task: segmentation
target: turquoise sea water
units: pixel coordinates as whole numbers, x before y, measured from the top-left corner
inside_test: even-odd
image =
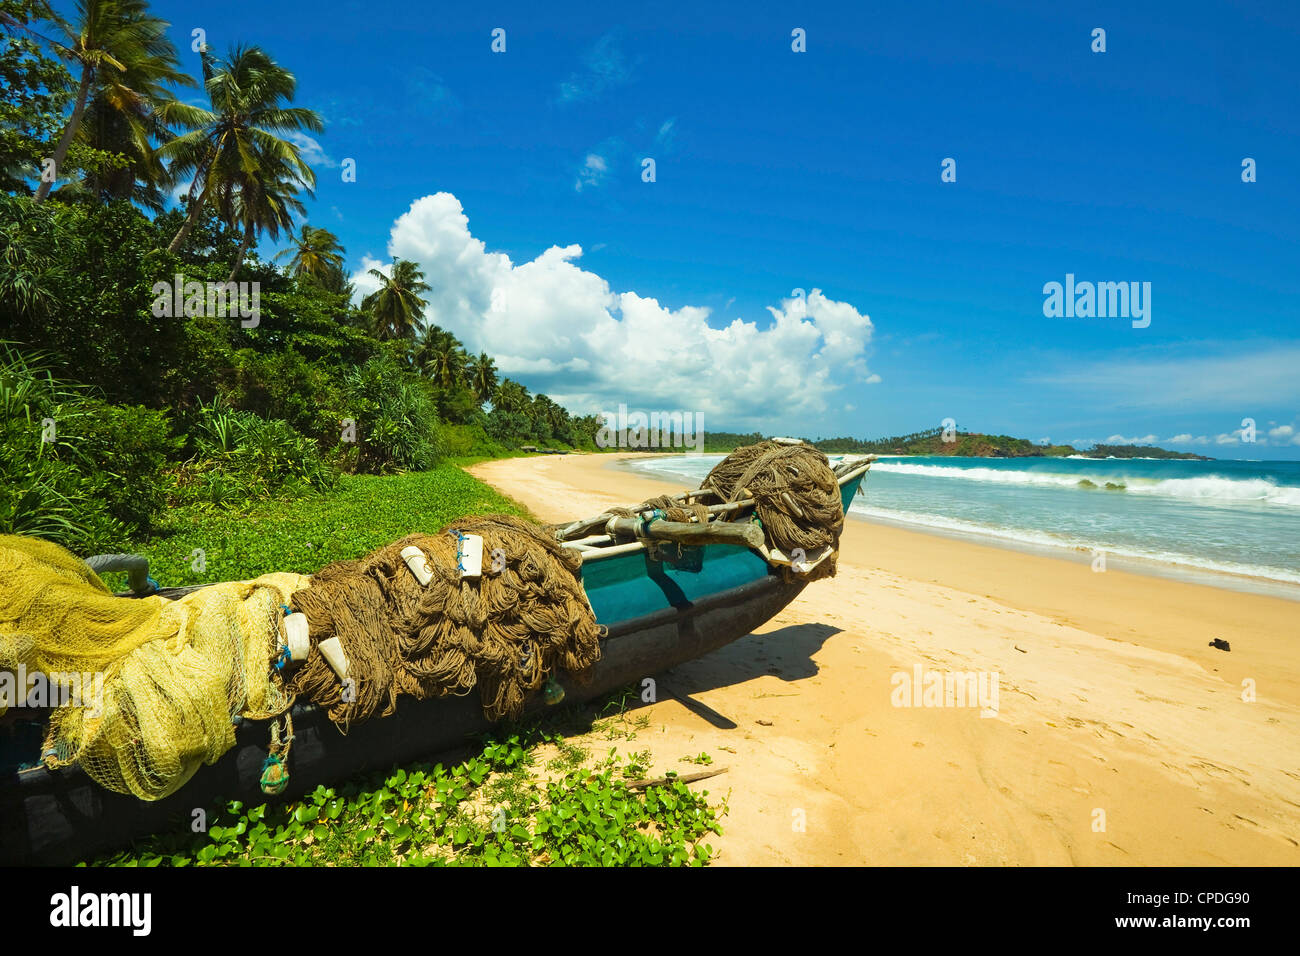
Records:
[[[882,458],[873,465],[851,510],[875,520],[1036,549],[1105,552],[1107,557],[1160,569],[1180,569],[1300,586],[1300,462],[1275,462],[1057,458],[1003,459],[911,456]],[[722,455],[686,455],[636,460],[632,467],[698,483]]]

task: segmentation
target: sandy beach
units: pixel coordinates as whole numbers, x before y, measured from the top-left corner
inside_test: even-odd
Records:
[[[713,840],[722,865],[1300,865],[1300,603],[1114,570],[1094,574],[1088,564],[1007,550],[850,519],[845,527],[838,576],[815,583],[766,627],[722,650],[658,676],[658,700],[640,707],[651,723],[621,750],[652,750],[655,771],[698,769],[678,759],[705,752],[729,772],[698,785],[729,802],[722,836]],[[549,521],[584,516],[683,487],[627,473],[611,454],[501,459],[476,465],[471,472]],[[895,706],[895,676],[919,665],[926,671],[998,674],[998,712],[983,717],[978,707]],[[1214,637],[1230,642],[1230,653],[1207,646]]]

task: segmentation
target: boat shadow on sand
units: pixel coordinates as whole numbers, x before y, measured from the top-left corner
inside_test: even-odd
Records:
[[[787,626],[763,633],[753,633],[704,657],[681,664],[658,675],[657,693],[660,698],[672,697],[688,710],[718,729],[736,729],[738,723],[693,696],[720,688],[738,685],[763,676],[773,676],[788,683],[795,683],[818,675],[819,669],[813,658],[829,638],[841,632],[842,628],[820,623],[808,623]]]

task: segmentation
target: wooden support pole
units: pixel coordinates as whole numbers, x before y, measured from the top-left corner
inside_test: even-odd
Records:
[[[740,545],[762,551],[766,543],[762,527],[753,523],[712,522],[707,524],[662,521],[644,522],[639,518],[614,517],[606,524],[606,530],[612,537],[666,540],[685,545],[724,544]]]

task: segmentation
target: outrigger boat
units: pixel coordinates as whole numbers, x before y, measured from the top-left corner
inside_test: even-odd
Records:
[[[737,522],[679,523],[602,515],[555,529],[558,539],[581,552],[583,585],[597,621],[609,630],[587,684],[559,680],[568,701],[587,701],[716,650],[747,635],[785,608],[808,582],[782,568],[792,557],[767,549],[757,524]],[[11,865],[67,865],[153,833],[188,825],[194,810],[221,799],[266,800],[259,783],[267,750],[266,729],[260,722],[244,721],[236,728],[236,746],[169,797],[152,803],[102,788],[75,765],[63,769],[0,767],[0,863]],[[318,707],[309,703],[295,704],[292,713],[294,739],[286,799],[358,773],[451,750],[491,728],[476,695],[420,700],[403,696],[394,714],[355,726],[344,736]],[[875,456],[842,461],[835,469],[845,512]],[[794,570],[807,570],[834,554],[803,555]],[[177,598],[202,586],[160,590],[162,597]],[[711,512],[744,509],[747,501],[709,507]],[[526,708],[531,713],[545,706],[539,692]],[[695,491],[676,496],[687,505]]]

